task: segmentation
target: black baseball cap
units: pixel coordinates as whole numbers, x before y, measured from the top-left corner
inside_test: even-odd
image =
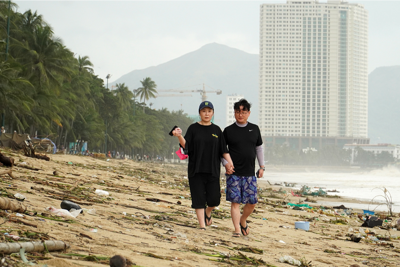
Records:
[[[199,109],[199,113],[203,108],[207,108],[207,107],[212,109],[213,111],[214,109],[213,104],[209,101],[204,101],[200,104]]]

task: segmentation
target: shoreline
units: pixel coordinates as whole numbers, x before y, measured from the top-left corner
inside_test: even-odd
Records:
[[[366,199],[350,197],[346,196],[338,196],[333,192],[328,192],[329,197],[319,196],[306,196],[296,197],[289,194],[287,199],[294,202],[291,203],[296,203],[303,202],[308,204],[311,206],[330,206],[330,207],[343,205],[354,210],[353,211],[363,214],[363,210],[369,210],[379,212],[387,212],[388,210],[384,202],[377,202],[371,203],[371,201]],[[272,188],[273,191],[286,190],[287,192],[298,190],[298,189],[291,187],[287,187],[284,185],[279,185],[271,184],[266,180],[258,180],[258,183],[261,188]],[[309,202],[305,201],[308,197],[318,202]],[[395,208],[399,208],[400,206],[394,205]]]

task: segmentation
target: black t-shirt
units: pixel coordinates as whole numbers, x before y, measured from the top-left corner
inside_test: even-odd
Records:
[[[237,126],[235,122],[231,126],[226,127],[223,133],[231,157],[234,165],[235,170],[234,174],[241,176],[255,176],[255,169],[256,147],[263,144],[261,134],[258,126],[254,124],[248,122],[247,126],[243,127]]]
[[[193,177],[197,173],[209,173],[216,177],[220,177],[220,159],[224,153],[228,153],[224,137],[221,129],[217,125],[213,124],[206,126],[200,125],[199,123],[190,124],[185,136],[186,143],[185,148],[188,152],[189,159],[188,170],[188,176]]]

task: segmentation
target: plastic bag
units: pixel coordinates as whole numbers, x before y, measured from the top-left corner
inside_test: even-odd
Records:
[[[109,192],[103,190],[97,189],[96,188],[95,192],[97,195],[104,196],[109,196]]]
[[[301,266],[301,262],[291,257],[291,256],[286,255],[282,257],[278,260],[283,263],[288,263],[295,266]]]
[[[48,207],[45,209],[51,213],[51,214],[67,218],[75,218],[80,214],[82,210],[81,209],[72,211],[71,212],[67,210],[63,209],[57,209],[51,206],[52,207]]]

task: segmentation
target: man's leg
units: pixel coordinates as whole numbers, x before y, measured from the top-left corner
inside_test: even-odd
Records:
[[[231,206],[231,215],[233,224],[235,229],[235,233],[239,233],[240,235],[240,224],[239,226],[241,214],[240,213],[240,203],[233,203],[232,201]]]
[[[245,205],[243,209],[243,213],[241,217],[240,218],[240,224],[241,224],[244,229],[247,225],[246,221],[249,215],[253,212],[256,205],[257,204],[249,204],[249,203]],[[249,233],[249,229],[247,229],[244,235],[248,235]]]
[[[242,201],[241,196],[240,177],[232,174],[228,176],[227,175],[226,200],[231,202],[231,215],[233,224],[235,229],[235,233],[240,233],[240,228],[239,224],[240,220],[240,204]]]
[[[242,180],[242,185],[241,183],[243,195],[242,196],[242,203],[246,203],[243,209],[242,215],[240,219],[241,231],[243,235],[248,235],[249,233],[249,228],[248,230],[246,221],[248,217],[254,210],[255,206],[258,201],[257,194],[257,178],[254,176],[247,176],[249,177],[244,177]]]

